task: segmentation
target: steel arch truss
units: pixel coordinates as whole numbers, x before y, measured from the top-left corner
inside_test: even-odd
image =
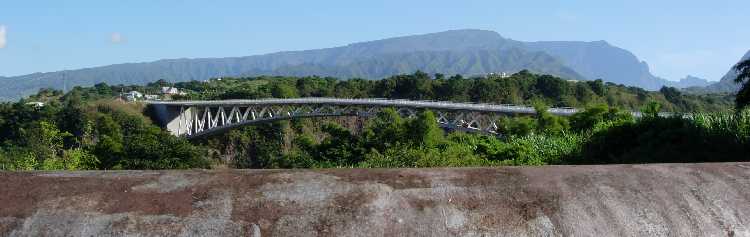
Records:
[[[290,104],[286,105],[182,105],[179,110],[177,131],[171,131],[179,136],[193,138],[223,131],[240,126],[259,123],[298,118],[342,116],[350,116],[367,117],[374,116],[385,107],[379,106],[322,104]],[[437,123],[444,128],[474,132],[497,133],[497,121],[501,114],[495,112],[460,110],[443,110],[429,109],[435,113]],[[398,107],[390,106],[400,115],[404,117],[414,117],[425,108]]]
[[[354,99],[332,98],[312,98],[238,100],[194,101],[146,101],[154,107],[155,115],[164,127],[174,135],[194,138],[244,125],[274,121],[308,117],[349,116],[370,117],[385,108],[392,108],[400,115],[406,117],[413,117],[423,110],[432,110],[435,114],[437,123],[444,128],[474,132],[497,133],[498,126],[497,121],[500,116],[521,114],[532,115],[537,113],[534,108],[526,106],[499,104],[465,103],[433,101],[419,101],[391,99]],[[549,108],[548,113],[560,116],[570,116],[579,111],[573,108]]]

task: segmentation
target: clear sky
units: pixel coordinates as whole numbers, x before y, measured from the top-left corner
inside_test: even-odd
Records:
[[[47,1],[29,0],[0,2],[0,75],[5,76],[98,66],[118,63],[150,61],[167,58],[185,58],[243,56],[289,50],[322,48],[390,37],[468,28],[493,30],[508,38],[525,41],[562,40],[605,41],[628,50],[649,63],[655,75],[675,80],[689,74],[717,81],[750,47],[750,29],[746,26],[750,20],[750,1],[746,0],[631,0],[539,1],[535,0],[515,1],[431,0],[419,1],[397,0],[376,0],[366,1],[344,0],[331,1],[321,0],[292,1],[280,0],[253,1],[133,0],[51,0]]]

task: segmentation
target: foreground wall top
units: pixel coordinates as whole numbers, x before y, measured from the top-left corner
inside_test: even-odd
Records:
[[[750,236],[750,163],[722,163],[718,164],[679,164],[588,166],[554,166],[531,168],[398,169],[272,170],[57,172],[0,173],[0,236],[311,236],[641,236]]]

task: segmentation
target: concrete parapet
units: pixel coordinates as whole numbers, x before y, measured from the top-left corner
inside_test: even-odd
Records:
[[[342,236],[750,236],[750,163],[719,163],[715,164],[681,164],[523,167],[434,169],[244,170],[40,172],[0,172],[0,236]]]

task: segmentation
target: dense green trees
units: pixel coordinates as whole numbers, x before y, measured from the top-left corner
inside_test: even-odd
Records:
[[[582,149],[581,160],[576,160],[576,163],[596,163],[600,164],[617,163],[683,162],[749,161],[750,145],[748,133],[750,132],[750,112],[744,111],[737,114],[728,113],[714,114],[696,114],[694,119],[687,119],[679,117],[647,117],[637,120],[625,120],[600,127],[589,139]]]
[[[609,108],[605,103],[588,107],[583,111],[575,114],[570,117],[570,124],[573,131],[578,132],[583,132],[601,123],[608,121],[632,121],[633,118],[629,111],[622,111],[616,108]],[[650,108],[657,113],[658,113],[658,108]],[[651,104],[654,106],[658,106],[658,104]]]
[[[161,169],[206,168],[210,167],[210,161],[206,157],[204,149],[193,145],[183,139],[175,137],[155,126],[141,112],[142,108],[138,105],[112,101],[87,101],[83,99],[85,93],[79,90],[75,90],[63,96],[58,92],[57,97],[44,95],[47,103],[41,107],[25,104],[25,101],[0,104],[0,126],[3,130],[0,135],[0,169],[21,170],[43,169],[48,170],[106,169]],[[112,93],[108,90],[102,90],[103,86],[99,85],[93,88],[102,93]],[[98,99],[101,95],[95,93],[88,95]]]
[[[307,119],[291,122],[305,125],[273,126],[276,130],[267,132],[281,135],[278,140],[293,140],[287,147],[285,142],[278,142],[268,147],[281,158],[271,166],[261,166],[266,168],[387,167],[436,167],[459,166],[528,165],[564,164],[589,164],[682,162],[745,161],[750,150],[750,110],[739,114],[696,114],[694,118],[648,116],[634,119],[629,113],[598,105],[567,119],[548,115],[508,117],[501,120],[500,125],[507,123],[510,131],[502,136],[463,133],[459,132],[446,133],[438,127],[431,112],[424,111],[414,118],[402,118],[394,110],[385,109],[376,117],[368,121],[360,130],[356,128],[348,129],[338,125],[327,124],[317,131],[306,130],[316,121],[325,124],[325,119]],[[238,161],[255,157],[233,157]],[[248,134],[250,138],[263,134]],[[561,124],[571,124],[570,129]],[[219,135],[218,140],[227,139]]]
[[[734,68],[737,71],[738,75],[734,82],[738,83],[742,83],[742,85],[736,96],[736,107],[738,110],[747,107],[748,104],[750,104],[750,60],[746,60],[737,64]]]
[[[731,97],[715,95],[691,95],[666,87],[657,92],[596,81],[575,82],[523,71],[506,78],[494,76],[467,78],[460,76],[428,75],[421,72],[374,81],[358,79],[344,80],[315,77],[278,77],[224,78],[201,82],[184,82],[173,85],[189,93],[177,99],[236,99],[317,97],[423,99],[535,105],[537,115],[501,117],[498,121],[500,136],[445,131],[439,127],[432,111],[422,111],[412,118],[403,117],[391,109],[384,109],[376,116],[365,121],[353,118],[325,118],[284,121],[243,127],[192,142],[170,135],[151,123],[142,105],[112,101],[122,91],[156,91],[161,85],[172,85],[164,81],[142,86],[130,86],[98,84],[88,88],[77,87],[68,93],[52,90],[41,90],[38,94],[20,102],[0,104],[0,169],[20,170],[43,169],[167,169],[206,168],[217,165],[241,168],[405,167],[576,164],[725,161],[746,160],[750,145],[750,116],[747,111],[735,113],[694,114],[690,119],[681,117],[665,118],[657,116],[660,111],[690,112],[727,110],[731,105]],[[549,106],[568,106],[586,109],[582,112],[567,118],[554,116],[546,112]],[[643,118],[634,118],[629,111],[643,111]],[[45,102],[43,107],[27,105],[29,101]]]
[[[379,80],[364,80],[360,79],[338,80],[332,78],[310,77],[264,77],[242,78],[224,78],[207,82],[190,82],[176,83],[177,87],[185,89],[190,94],[184,99],[251,99],[272,97],[281,98],[304,97],[373,98],[411,99],[416,100],[436,100],[466,102],[482,102],[500,104],[526,104],[542,103],[549,106],[564,107],[585,107],[600,104],[606,104],[611,107],[629,110],[638,110],[651,100],[663,105],[663,111],[687,112],[702,111],[720,111],[731,107],[731,97],[720,95],[693,95],[680,93],[673,88],[666,88],[659,92],[651,92],[638,88],[606,83],[600,80],[592,81],[568,81],[548,75],[535,75],[524,70],[507,78],[496,76],[465,78],[459,75],[453,76],[447,78],[443,75],[433,76],[420,72],[407,75],[399,75]]]

